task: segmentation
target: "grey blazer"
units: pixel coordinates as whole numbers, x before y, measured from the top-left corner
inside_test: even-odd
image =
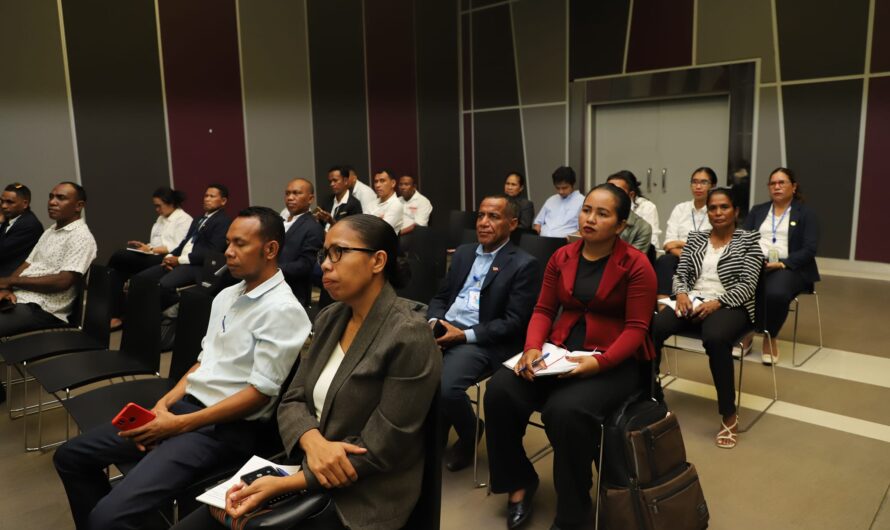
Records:
[[[310,489],[322,489],[298,444],[299,438],[309,430],[317,427],[326,439],[351,443],[366,448],[368,453],[348,456],[358,475],[357,482],[346,488],[330,490],[340,519],[350,528],[381,530],[400,528],[405,524],[419,495],[423,471],[424,449],[423,424],[440,380],[442,359],[428,324],[422,315],[413,311],[414,303],[398,298],[392,287],[386,284],[351,344],[330,386],[320,420],[316,422],[313,389],[322,370],[343,333],[351,315],[349,307],[341,303],[332,304],[317,315],[313,341],[278,409],[279,430],[288,454],[302,460],[303,468]]]

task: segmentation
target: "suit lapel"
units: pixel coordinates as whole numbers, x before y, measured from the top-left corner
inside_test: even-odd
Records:
[[[793,201],[790,205],[791,209],[789,217],[789,229],[788,233],[789,249],[790,247],[790,243],[795,232],[800,219],[800,210],[798,201]]]
[[[323,369],[334,351],[345,328],[351,313],[346,305],[341,305],[337,310],[336,314],[332,316],[329,326],[329,331],[326,335],[317,337],[321,340],[318,347],[318,357],[314,363],[309,369],[306,380],[313,382],[311,388],[306,388],[306,396],[307,402],[311,402],[314,409],[320,405],[314,403],[313,397],[314,387]]]
[[[451,307],[461,290],[472,268],[475,258],[475,251],[476,245],[460,248],[455,254],[451,266],[456,271],[458,282],[451,286],[452,290],[450,294],[450,299],[446,311]]]
[[[480,290],[485,290],[496,277],[499,271],[503,269],[509,265],[511,259],[515,249],[512,243],[508,242],[497,254],[492,263],[491,268],[487,271]]]
[[[308,216],[308,212],[303,213],[305,214],[301,214],[299,218],[294,221],[287,231],[285,237],[286,239],[296,232],[301,224],[305,222]]]
[[[348,350],[344,352],[345,356],[330,385],[326,400],[329,405],[333,403],[340,388],[366,354],[371,344],[382,327],[398,296],[387,282],[355,337]],[[328,349],[325,355],[329,357],[345,328],[351,312],[347,308],[342,321],[342,327],[338,327],[337,332],[331,336],[325,345]],[[330,405],[323,410],[320,421],[320,425],[323,429],[329,413]]]
[[[627,244],[621,240],[616,238],[612,253],[607,262],[595,298],[598,300],[604,300],[621,279],[625,276],[626,268],[623,264],[624,258],[627,252]]]

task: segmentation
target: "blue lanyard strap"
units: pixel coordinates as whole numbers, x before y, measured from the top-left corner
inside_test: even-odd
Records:
[[[691,218],[694,230],[695,231],[699,231],[701,226],[703,223],[704,219],[702,219],[697,225],[696,222],[695,210],[694,207],[691,211]]]
[[[771,206],[772,228],[772,242],[774,245],[777,241],[776,235],[777,231],[777,227],[776,218],[774,211],[774,206]],[[789,205],[780,217],[778,222],[778,226],[780,226],[785,217],[789,213],[787,212],[791,209]]]

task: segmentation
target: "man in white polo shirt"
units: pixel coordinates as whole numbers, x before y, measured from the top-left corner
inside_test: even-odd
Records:
[[[343,167],[348,171],[348,185],[350,192],[360,201],[363,213],[367,213],[372,210],[377,200],[377,196],[374,190],[369,186],[360,180],[356,171],[351,165]]]
[[[408,234],[414,230],[415,226],[420,226],[424,227],[428,226],[430,216],[432,212],[433,208],[430,201],[417,190],[416,178],[412,175],[404,175],[399,178],[398,184],[398,188],[400,196],[400,201],[403,207],[403,224],[400,235]]]
[[[374,175],[374,188],[378,198],[376,204],[370,213],[381,218],[393,227],[396,233],[399,234],[403,225],[403,206],[395,192],[397,183],[393,172],[388,169],[382,169]]]
[[[97,252],[97,246],[94,238],[81,216],[86,200],[85,190],[78,184],[71,182],[61,182],[49,193],[48,216],[56,222],[45,230],[28,257],[11,275],[0,279],[0,300],[5,306],[0,313],[0,338],[36,330],[67,326],[67,320],[73,309],[77,285],[86,273]]]
[[[53,461],[66,491],[77,529],[120,529],[139,528],[146,515],[210,470],[240,463],[254,453],[262,423],[270,419],[281,388],[312,328],[303,307],[297,302],[276,262],[284,237],[283,222],[276,212],[266,207],[252,207],[241,211],[228,230],[226,256],[229,272],[242,282],[221,291],[213,300],[209,323],[197,364],[152,409],[157,417],[146,425],[119,433],[110,421],[67,442],[56,451]],[[108,465],[135,461],[139,462],[113,490],[104,471]]]

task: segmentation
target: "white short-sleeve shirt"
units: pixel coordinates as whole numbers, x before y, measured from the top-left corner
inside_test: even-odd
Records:
[[[403,206],[403,227],[407,228],[408,226],[415,225],[424,227],[428,226],[430,216],[432,212],[433,208],[430,201],[418,191],[415,191],[411,198],[407,200],[400,196],[399,200]]]
[[[681,241],[685,243],[689,233],[696,231],[706,231],[711,229],[707,213],[707,205],[697,210],[694,205],[694,201],[686,201],[675,206],[668,220],[665,232],[664,244],[674,241]]]
[[[381,218],[393,227],[397,234],[401,231],[403,224],[403,207],[397,195],[394,193],[386,200],[382,202],[379,198],[371,214]]]
[[[180,208],[176,208],[168,217],[159,216],[153,226],[151,232],[149,244],[153,247],[165,246],[169,252],[177,247],[187,234],[193,219],[191,216]]]
[[[363,213],[370,213],[373,209],[377,202],[378,198],[374,190],[369,186],[360,180],[356,180],[356,184],[353,188],[352,192],[361,204]]]
[[[659,244],[659,237],[661,233],[658,214],[656,205],[652,202],[642,197],[637,197],[632,204],[632,211],[648,223],[649,223],[652,229],[652,236],[651,243],[658,249],[662,247]]]
[[[66,271],[85,275],[97,254],[97,246],[94,238],[84,220],[79,219],[57,229],[55,224],[45,230],[26,261],[30,265],[21,273],[21,277],[38,277],[56,274]],[[14,287],[14,292],[18,303],[37,303],[43,310],[65,321],[71,312],[76,293],[76,287],[72,287],[64,291],[52,293],[42,293]]]

